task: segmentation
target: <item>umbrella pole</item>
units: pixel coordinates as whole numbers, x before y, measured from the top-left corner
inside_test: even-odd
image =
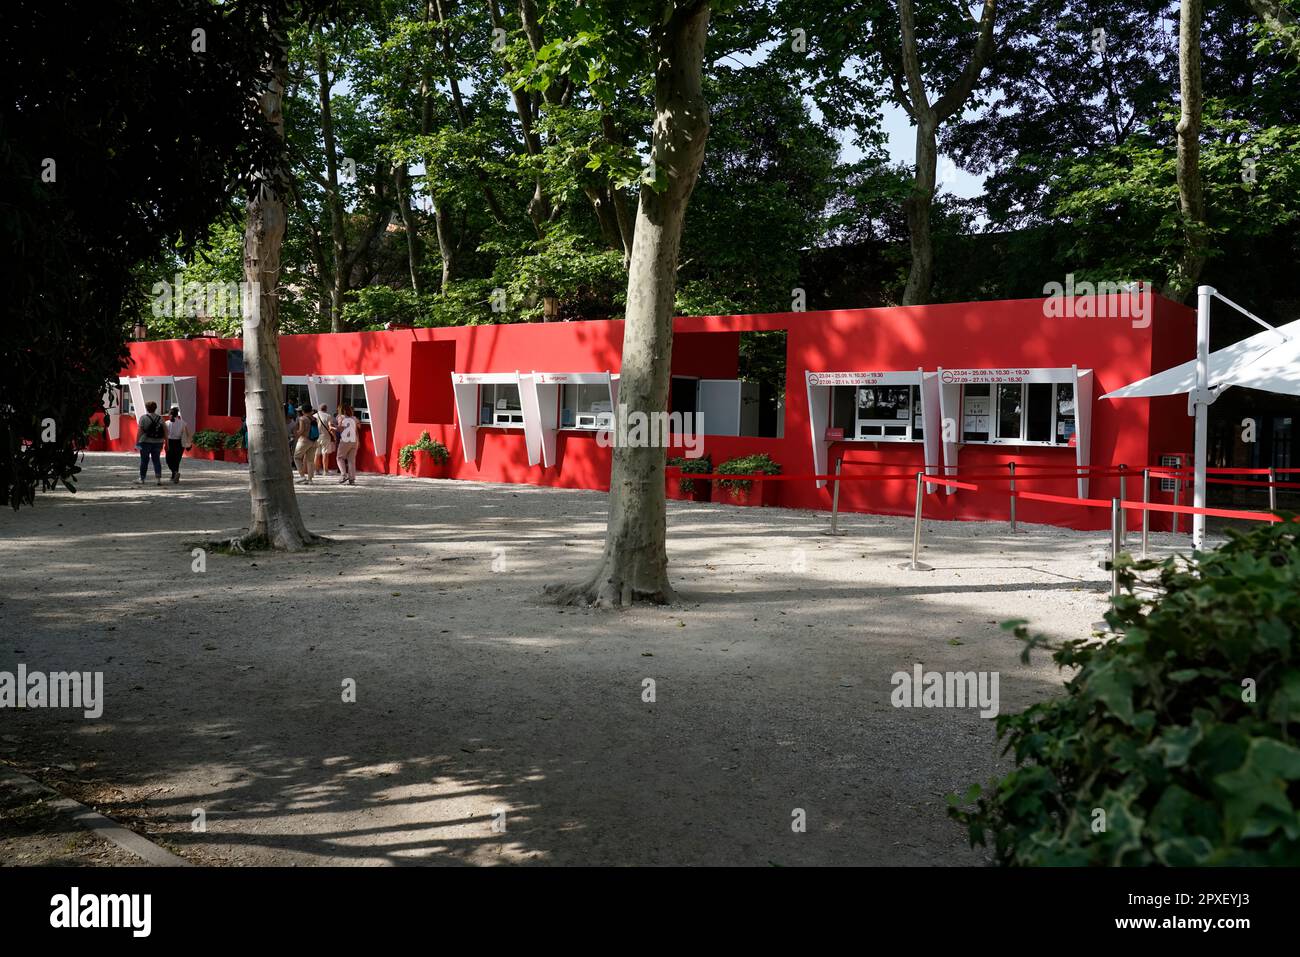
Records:
[[[1197,288],[1197,339],[1196,388],[1192,395],[1195,418],[1194,476],[1193,507],[1204,508],[1206,504],[1206,480],[1208,433],[1209,376],[1208,368],[1209,356],[1209,330],[1211,301],[1215,291],[1212,286],[1202,285]],[[1192,516],[1192,545],[1194,549],[1203,549],[1205,536],[1205,515],[1197,513]]]

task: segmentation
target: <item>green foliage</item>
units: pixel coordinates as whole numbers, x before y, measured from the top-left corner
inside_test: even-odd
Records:
[[[1286,521],[1233,536],[1220,550],[1162,562],[1119,559],[1124,590],[1105,617],[1122,638],[1071,640],[1053,648],[1053,659],[1060,668],[1077,669],[1062,696],[997,719],[999,732],[1018,767],[984,792],[974,785],[963,799],[950,796],[951,815],[968,826],[973,844],[993,843],[998,862],[1007,865],[1271,865],[1300,863],[1300,753],[1291,724],[1300,720],[1300,546],[1292,515]],[[1019,621],[1005,623],[1027,642],[1023,661],[1035,646],[1053,647]],[[1158,571],[1156,595],[1135,589],[1137,571]],[[1105,813],[1105,830],[1096,827],[1097,810]]]
[[[193,444],[199,448],[208,451],[213,451],[228,447],[228,440],[233,437],[219,430],[205,429],[194,433]]]
[[[224,448],[231,450],[239,450],[245,448],[242,434],[238,432],[227,435],[224,441]]]
[[[435,464],[444,464],[449,460],[450,454],[445,445],[439,441],[431,438],[430,434],[427,430],[422,432],[416,442],[402,446],[399,450],[399,464],[402,470],[411,471],[414,467],[417,451],[429,452]]]
[[[667,466],[678,469],[683,476],[693,474],[708,474],[712,472],[713,468],[710,456],[705,455],[697,458],[672,457],[667,460]],[[684,477],[679,479],[679,487],[681,492],[687,494],[693,493],[695,489],[694,480]]]
[[[781,466],[763,452],[736,458],[722,462],[716,469],[717,474],[750,475],[756,474],[775,475],[781,474]],[[719,485],[734,492],[748,491],[754,481],[750,479],[719,479]]]

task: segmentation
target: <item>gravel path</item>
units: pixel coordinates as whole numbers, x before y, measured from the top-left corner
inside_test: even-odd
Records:
[[[354,489],[326,483],[298,490],[307,523],[332,541],[303,555],[206,556],[206,571],[192,571],[191,543],[237,529],[247,516],[246,475],[240,466],[189,461],[180,487],[134,486],[132,456],[90,454],[77,492],[42,495],[36,508],[0,516],[0,669],[103,671],[106,702],[102,718],[88,721],[78,709],[0,711],[0,758],[202,863],[361,864],[539,862],[601,864],[977,864],[986,859],[945,816],[945,796],[1000,770],[992,722],[967,709],[896,709],[890,705],[891,674],[913,669],[999,672],[1002,711],[1016,710],[1059,691],[1061,679],[1045,656],[1021,666],[1018,645],[996,622],[1022,616],[1056,637],[1084,634],[1103,613],[1109,576],[1098,566],[1107,534],[1028,526],[1012,537],[1005,524],[925,522],[927,574],[900,570],[912,544],[910,519],[847,515],[842,538],[827,537],[825,514],[670,502],[670,565],[683,602],[614,614],[553,607],[540,598],[543,584],[577,577],[601,550],[606,502],[602,493],[363,475]],[[806,833],[791,828],[796,808],[806,812]],[[347,681],[355,681],[356,702],[342,701]],[[645,679],[654,680],[654,702],[643,701]],[[206,831],[192,829],[196,808],[206,817]]]

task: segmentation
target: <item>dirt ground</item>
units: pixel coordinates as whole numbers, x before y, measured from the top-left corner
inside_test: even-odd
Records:
[[[1013,537],[1005,524],[924,522],[928,573],[900,570],[912,544],[909,519],[850,515],[841,538],[825,536],[826,514],[669,502],[670,561],[681,604],[613,613],[554,608],[539,593],[547,582],[575,579],[596,559],[603,541],[606,501],[603,493],[364,476],[353,489],[322,481],[298,491],[305,518],[332,542],[301,555],[206,555],[206,571],[194,572],[191,544],[238,528],[247,517],[246,472],[225,463],[187,462],[181,486],[137,486],[132,456],[89,455],[78,492],[41,495],[37,507],[0,516],[0,669],[103,671],[106,706],[98,721],[66,708],[0,711],[0,759],[127,824],[193,861],[212,864],[799,864],[977,865],[987,858],[945,814],[945,796],[1002,770],[992,722],[964,709],[895,709],[889,677],[920,662],[930,671],[998,671],[1002,711],[1016,710],[1059,691],[1062,679],[1045,656],[1020,665],[1020,645],[997,622],[1019,616],[1056,637],[1083,635],[1104,611],[1108,575],[1099,565],[1108,535],[1026,525]],[[16,864],[17,845],[0,841],[0,860]],[[806,833],[792,829],[797,808],[806,812]],[[347,681],[355,681],[355,702],[343,701]],[[200,808],[207,830],[191,827]]]

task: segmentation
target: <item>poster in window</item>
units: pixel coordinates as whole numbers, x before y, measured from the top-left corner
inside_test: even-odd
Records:
[[[964,401],[964,418],[963,431],[970,433],[988,433],[990,426],[990,414],[991,396],[965,396]]]

